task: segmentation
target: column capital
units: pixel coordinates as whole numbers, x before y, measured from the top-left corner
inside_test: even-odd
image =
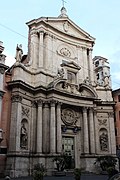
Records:
[[[57,103],[58,108],[59,106],[60,108],[63,103],[59,101]]]
[[[82,109],[84,114],[85,113],[86,113],[88,108],[87,107],[83,107]]]
[[[37,102],[38,106],[42,106],[43,102],[43,100],[39,99]]]
[[[36,101],[31,101],[31,106],[35,108],[36,106]]]
[[[57,102],[56,100],[51,100],[50,102],[51,108],[53,105],[54,107]]]
[[[44,107],[47,107],[45,108],[49,107],[50,101],[43,101]]]
[[[40,34],[44,34],[45,33],[44,30],[39,30],[38,33]]]
[[[89,107],[89,111],[92,112],[93,112],[93,107]]]
[[[18,95],[13,95],[11,99],[12,99],[12,102],[22,102],[22,96]]]
[[[108,112],[108,117],[111,118],[113,117],[114,113],[115,112]]]

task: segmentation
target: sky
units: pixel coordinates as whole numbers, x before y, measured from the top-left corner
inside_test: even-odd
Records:
[[[119,63],[120,57],[120,19],[119,21],[120,13],[120,0],[66,0],[65,6],[67,10],[67,14],[69,18],[81,28],[92,36],[96,38],[95,44],[93,50],[93,56],[100,56],[104,57],[108,59],[110,64],[112,81],[112,88],[115,89],[120,88],[120,61]],[[0,41],[2,41],[5,48],[4,53],[7,57],[6,58],[6,65],[10,66],[14,63],[15,59],[14,60],[16,49],[16,44],[22,44],[24,54],[26,54],[28,49],[27,45],[28,41],[28,28],[25,22],[38,18],[42,16],[49,17],[56,17],[60,15],[60,10],[62,6],[62,0],[23,0],[19,1],[13,0],[5,0],[0,2]]]

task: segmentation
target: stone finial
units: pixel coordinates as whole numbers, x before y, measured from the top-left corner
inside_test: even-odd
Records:
[[[65,7],[62,7],[61,9],[61,13],[59,17],[68,17],[66,13],[67,13],[67,11]]]

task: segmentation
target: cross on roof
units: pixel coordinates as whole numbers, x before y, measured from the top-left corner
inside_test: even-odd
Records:
[[[63,6],[64,8],[64,4],[67,2],[64,0],[62,0]]]

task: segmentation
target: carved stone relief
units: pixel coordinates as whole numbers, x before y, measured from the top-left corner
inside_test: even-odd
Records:
[[[22,101],[22,97],[18,95],[13,95],[12,98],[12,102],[21,102]]]
[[[23,107],[22,105],[22,115],[28,117],[29,117],[29,115],[30,109],[26,107]]]
[[[66,48],[65,47],[61,49],[60,52],[62,56],[69,57],[71,56],[71,52]]]
[[[99,136],[100,148],[101,151],[108,151],[108,134],[106,129],[102,128],[99,132]]]
[[[21,149],[26,149],[27,151],[28,147],[28,132],[27,128],[28,130],[28,125],[27,120],[24,119],[21,123],[21,127],[20,136],[20,145]]]
[[[107,119],[98,119],[99,125],[101,126],[102,125],[106,126],[107,124]]]
[[[63,109],[62,112],[61,117],[63,122],[67,125],[72,125],[76,124],[76,123],[78,120],[78,116],[76,112],[74,110],[67,108],[68,109]]]

